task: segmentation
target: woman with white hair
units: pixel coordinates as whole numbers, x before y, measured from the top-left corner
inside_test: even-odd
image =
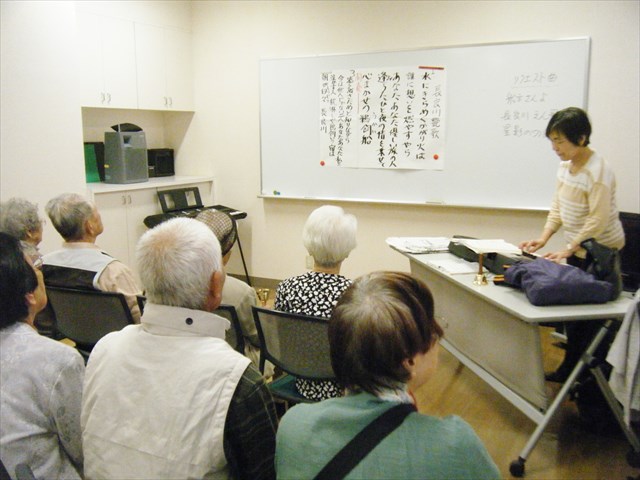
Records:
[[[37,247],[42,240],[43,226],[43,220],[39,215],[37,205],[21,198],[12,198],[0,204],[0,232],[4,232],[20,240],[24,253],[34,261],[41,257]]]
[[[318,208],[311,213],[306,222],[303,231],[303,243],[309,254],[313,257],[314,265],[312,270],[304,274],[286,279],[277,288],[274,306],[276,310],[313,316],[328,318],[343,292],[349,287],[352,281],[340,274],[342,263],[356,246],[357,221],[354,215],[345,213],[341,207],[327,205]],[[341,396],[341,390],[334,381],[312,381],[296,379],[296,388],[301,395],[312,400],[319,400]]]

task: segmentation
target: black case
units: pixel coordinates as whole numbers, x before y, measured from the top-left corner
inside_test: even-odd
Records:
[[[171,176],[175,175],[174,160],[174,149],[148,149],[147,153],[149,177],[156,177]]]
[[[507,267],[519,261],[530,261],[535,257],[524,254],[519,254],[509,255],[498,253],[486,253],[483,259],[483,266],[491,272],[497,275],[503,275]],[[478,262],[479,256],[476,252],[461,244],[456,242],[455,238],[463,238],[465,237],[454,237],[448,247],[450,253],[470,262]]]

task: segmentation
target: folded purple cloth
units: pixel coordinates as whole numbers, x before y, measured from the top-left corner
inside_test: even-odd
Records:
[[[505,271],[505,283],[511,286],[522,289],[531,303],[538,306],[569,304],[604,303],[616,297],[613,285],[609,282],[597,280],[593,275],[573,266],[561,265],[546,259],[539,258],[533,261],[514,264]]]

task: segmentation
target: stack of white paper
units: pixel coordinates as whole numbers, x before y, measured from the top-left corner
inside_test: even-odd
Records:
[[[521,253],[521,249],[516,246],[501,239],[456,239],[456,242],[467,247],[476,253],[493,253],[516,254]]]
[[[402,252],[418,254],[421,253],[426,253],[447,252],[450,239],[447,237],[390,237],[386,239],[386,243],[390,246]]]

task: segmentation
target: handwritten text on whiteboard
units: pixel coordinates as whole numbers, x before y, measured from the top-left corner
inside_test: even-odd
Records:
[[[327,166],[362,168],[443,170],[444,166],[445,122],[445,71],[443,67],[395,67],[389,68],[341,70],[322,72],[320,82],[320,119],[319,123],[321,159]]]

